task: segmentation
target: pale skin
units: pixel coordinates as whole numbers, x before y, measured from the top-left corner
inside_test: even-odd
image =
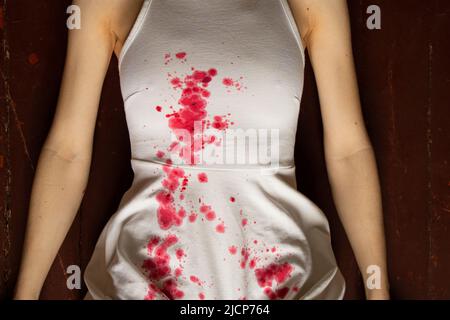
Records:
[[[69,31],[68,54],[56,112],[50,132],[40,155],[33,184],[21,266],[15,292],[14,299],[38,299],[45,279],[61,245],[79,209],[88,180],[92,153],[94,132],[100,97],[104,79],[113,54],[119,55],[142,5],[143,0],[75,0],[74,3],[82,8],[82,29]],[[371,265],[379,266],[381,271],[381,289],[366,289],[366,299],[389,299],[389,285],[387,272],[380,188],[373,149],[364,126],[352,54],[347,6],[345,0],[288,0],[304,44],[308,49],[319,92],[324,131],[325,158],[334,200],[341,220],[351,244],[363,277],[367,278],[366,268]]]

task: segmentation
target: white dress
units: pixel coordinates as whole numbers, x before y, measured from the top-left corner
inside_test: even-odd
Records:
[[[121,200],[119,207],[102,232],[83,277],[89,291],[86,299],[259,299],[343,299],[346,282],[337,266],[330,242],[329,224],[321,209],[296,189],[294,149],[304,74],[304,52],[298,29],[286,0],[146,0],[119,57],[120,78],[132,153],[133,183]]]

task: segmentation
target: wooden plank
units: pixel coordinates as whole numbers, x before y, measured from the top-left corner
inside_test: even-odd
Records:
[[[442,15],[444,20],[447,3],[440,2],[440,8],[429,6],[420,1],[349,1],[352,24],[353,45],[365,120],[376,153],[382,187],[392,291],[394,297],[409,298],[426,298],[428,294],[428,275],[430,246],[429,239],[431,231],[426,229],[429,219],[427,197],[429,180],[427,169],[429,160],[427,132],[430,126],[427,121],[429,74],[429,26],[435,15]],[[331,200],[329,186],[323,172],[325,168],[322,151],[319,105],[314,85],[309,79],[306,86],[300,121],[299,148],[299,183],[306,193],[324,209],[330,220],[335,250],[347,281],[347,298],[363,298],[360,279],[353,256]],[[382,29],[371,31],[365,25],[367,6],[377,4],[382,9]],[[442,235],[433,245],[439,246],[444,240]],[[442,110],[440,120],[449,112]],[[441,160],[448,156],[441,153]],[[436,32],[443,38],[442,32]],[[442,167],[435,171],[441,172]]]
[[[450,63],[449,59],[450,49],[450,2],[441,0],[437,0],[432,3],[430,40],[428,44],[429,60],[428,79],[429,101],[427,105],[427,120],[428,126],[427,130],[428,172],[428,194],[427,198],[429,209],[429,261],[427,279],[429,284],[427,297],[434,299],[448,299],[450,295],[450,277],[448,276],[450,268],[450,243],[449,239],[450,215],[450,167],[449,163],[450,145],[450,131],[449,127],[450,119],[449,109],[450,93]]]
[[[29,200],[34,173],[40,151],[49,129],[55,109],[64,61],[66,37],[67,31],[65,25],[65,10],[70,1],[20,1],[8,1],[7,13],[8,39],[10,50],[10,66],[11,72],[10,91],[12,103],[11,108],[11,168],[12,172],[11,199],[11,245],[13,249],[10,259],[12,267],[12,273],[8,287],[8,294],[17,274],[28,211]],[[57,257],[47,280],[42,295],[43,299],[50,298],[72,299],[76,296],[66,289],[65,270],[68,265],[79,263],[77,224],[76,221]]]
[[[11,234],[10,227],[11,213],[10,209],[11,203],[10,195],[11,175],[10,152],[10,114],[11,104],[9,90],[10,69],[9,68],[9,49],[7,39],[7,30],[5,22],[5,12],[6,6],[3,2],[0,7],[0,49],[1,53],[0,66],[0,73],[1,77],[0,88],[0,119],[1,123],[0,132],[0,184],[2,192],[2,200],[0,204],[1,215],[0,216],[0,295],[0,299],[4,299],[10,286],[11,270],[12,266],[10,261],[11,251]]]

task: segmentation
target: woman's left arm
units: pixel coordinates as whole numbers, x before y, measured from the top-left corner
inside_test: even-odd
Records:
[[[307,46],[318,87],[324,131],[325,158],[333,196],[340,218],[348,237],[364,279],[366,296],[369,299],[389,299],[389,285],[386,262],[385,241],[380,186],[374,152],[365,127],[361,108],[352,50],[350,25],[347,5],[345,0],[289,0],[297,22],[301,19],[303,28],[307,23],[304,42]],[[368,269],[369,265],[379,267],[381,288],[372,290],[367,287]]]

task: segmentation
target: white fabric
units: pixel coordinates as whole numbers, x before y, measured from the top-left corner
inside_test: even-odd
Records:
[[[92,299],[343,299],[345,284],[331,248],[328,222],[321,209],[296,189],[294,149],[304,74],[304,53],[300,36],[287,2],[282,0],[146,0],[119,58],[121,84],[132,151],[133,184],[122,198],[119,208],[104,228],[85,272],[85,281]],[[280,151],[271,161],[210,163],[193,160],[187,154],[198,156],[203,151],[229,154],[236,145],[224,139],[224,135],[236,129],[247,130],[265,129],[276,135],[263,152]],[[205,126],[200,135],[188,134],[182,138],[174,134],[179,127],[190,128],[194,121]],[[204,141],[204,149],[196,147],[187,140],[201,137]],[[258,141],[254,136],[249,141]]]

